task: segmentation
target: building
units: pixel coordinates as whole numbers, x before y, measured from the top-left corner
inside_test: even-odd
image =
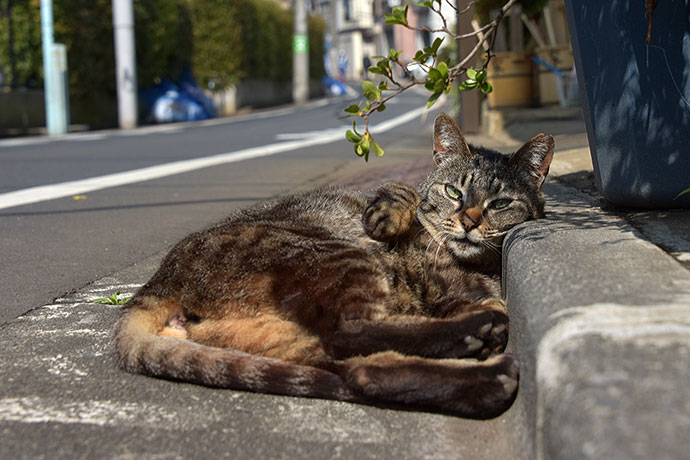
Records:
[[[335,77],[343,76],[345,80],[359,80],[365,76],[364,58],[380,55],[387,55],[391,48],[403,51],[402,58],[405,62],[411,61],[416,50],[433,43],[436,34],[423,31],[413,31],[401,26],[385,25],[384,15],[390,12],[393,7],[402,5],[404,0],[311,0],[311,13],[320,15],[328,25],[326,35],[328,55],[324,60],[328,74]],[[408,21],[412,26],[427,26],[433,30],[442,26],[440,18],[424,7],[417,7],[415,2],[409,2]],[[444,15],[453,19],[454,13],[451,7],[445,4]]]

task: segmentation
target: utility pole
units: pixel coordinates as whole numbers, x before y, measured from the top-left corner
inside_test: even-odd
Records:
[[[13,23],[12,4],[12,0],[7,0],[7,7],[8,29],[8,45],[9,51],[8,55],[10,62],[10,78],[9,80],[11,89],[15,89],[17,85],[17,81],[16,58],[14,51],[14,30]]]
[[[309,92],[309,60],[308,51],[309,49],[308,36],[307,13],[305,4],[306,0],[295,0],[294,5],[294,22],[293,45],[293,64],[292,87],[293,101],[298,104],[303,104],[308,100]]]
[[[112,0],[113,20],[116,64],[118,110],[119,125],[123,130],[137,127],[137,117],[138,113],[137,98],[136,60],[135,45],[133,4],[132,0]]]
[[[330,76],[334,78],[338,78],[338,57],[339,43],[337,13],[337,0],[330,0],[330,32],[331,36],[329,56],[330,56],[329,62],[330,66],[331,74]]]
[[[40,5],[42,36],[42,50],[44,77],[44,92],[46,123],[48,135],[52,136],[65,134],[69,126],[68,99],[66,95],[66,54],[64,44],[56,47],[53,36],[53,17],[52,0],[41,0]],[[54,59],[58,55],[58,68]]]

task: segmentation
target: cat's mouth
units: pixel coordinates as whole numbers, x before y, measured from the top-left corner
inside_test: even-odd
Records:
[[[443,227],[439,228],[422,214],[417,215],[418,220],[436,243],[441,247],[445,247],[454,253],[457,257],[464,258],[475,258],[480,256],[487,251],[496,252],[500,251],[503,238],[503,233],[491,232],[485,236],[479,228],[475,228],[468,231],[459,226]]]

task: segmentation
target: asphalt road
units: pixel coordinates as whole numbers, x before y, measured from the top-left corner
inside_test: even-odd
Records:
[[[0,140],[0,325],[20,315],[168,248],[183,236],[220,219],[234,209],[299,188],[329,181],[342,172],[391,164],[401,160],[393,154],[371,159],[368,166],[354,154],[344,135],[349,120],[341,119],[342,109],[351,102],[342,99],[317,101],[301,108],[290,107],[206,122],[149,127],[131,131],[105,131],[66,136],[60,139],[34,138]],[[43,186],[69,183],[95,177],[103,177],[107,186],[111,183],[108,175],[247,150],[276,144],[287,145],[291,149],[271,155],[224,163],[183,173],[85,192],[68,188],[69,196],[11,207],[12,198],[19,192]],[[403,116],[424,105],[424,96],[408,94],[397,98],[387,111],[372,120],[372,125]],[[424,124],[418,117],[375,136],[383,145],[404,143],[405,137],[416,135]]]
[[[110,338],[120,307],[93,303],[93,299],[120,290],[129,295],[152,275],[165,251],[184,235],[220,219],[235,208],[288,192],[334,181],[362,187],[392,177],[403,180],[418,176],[431,162],[431,119],[418,116],[375,137],[389,152],[365,165],[343,138],[345,122],[338,118],[347,100],[314,103],[304,108],[264,112],[247,117],[126,132],[100,132],[47,141],[43,138],[0,141],[0,324],[0,453],[0,459],[181,458],[281,459],[372,458],[404,460],[473,458],[479,460],[509,457],[519,460],[530,458],[524,447],[523,410],[519,402],[497,419],[479,421],[419,412],[395,411],[338,402],[213,389],[124,373],[116,366]],[[120,177],[111,174],[164,165],[184,165],[207,157],[224,159],[213,166],[116,187],[98,188],[81,194],[86,178],[105,177],[106,186]],[[424,106],[425,97],[405,94],[373,123],[396,119]],[[62,186],[47,191],[69,190],[65,197],[12,207],[18,196],[36,199],[49,183]],[[265,153],[277,144],[280,153],[236,161],[238,152]]]

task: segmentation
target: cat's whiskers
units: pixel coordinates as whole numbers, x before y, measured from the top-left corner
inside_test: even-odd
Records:
[[[493,230],[491,231],[487,231],[487,237],[494,238],[503,236],[507,234],[509,230],[501,231],[497,231]]]
[[[445,237],[443,238],[441,242],[438,246],[434,259],[434,271],[436,271],[437,257],[438,259],[439,252],[442,246],[444,246],[446,241],[451,235],[451,233],[447,233]]]
[[[432,243],[436,241],[432,234],[431,237],[424,252],[424,258],[423,269],[424,279],[426,280],[428,279],[427,272],[427,265],[426,263],[428,251]]]
[[[482,239],[481,241],[480,239],[480,244],[491,251],[498,255],[502,254],[501,253],[499,246],[492,242],[487,240]]]
[[[425,280],[428,279],[427,272],[427,263],[428,257],[427,257],[430,246],[435,242],[437,243],[438,247],[436,254],[437,257],[439,248],[440,249],[441,245],[445,243],[445,240],[449,234],[448,232],[441,230],[436,235],[432,235],[424,253],[424,262],[423,266],[424,270],[424,276]],[[440,242],[434,237],[437,236],[442,237]],[[435,262],[434,264],[434,271],[435,269]]]

